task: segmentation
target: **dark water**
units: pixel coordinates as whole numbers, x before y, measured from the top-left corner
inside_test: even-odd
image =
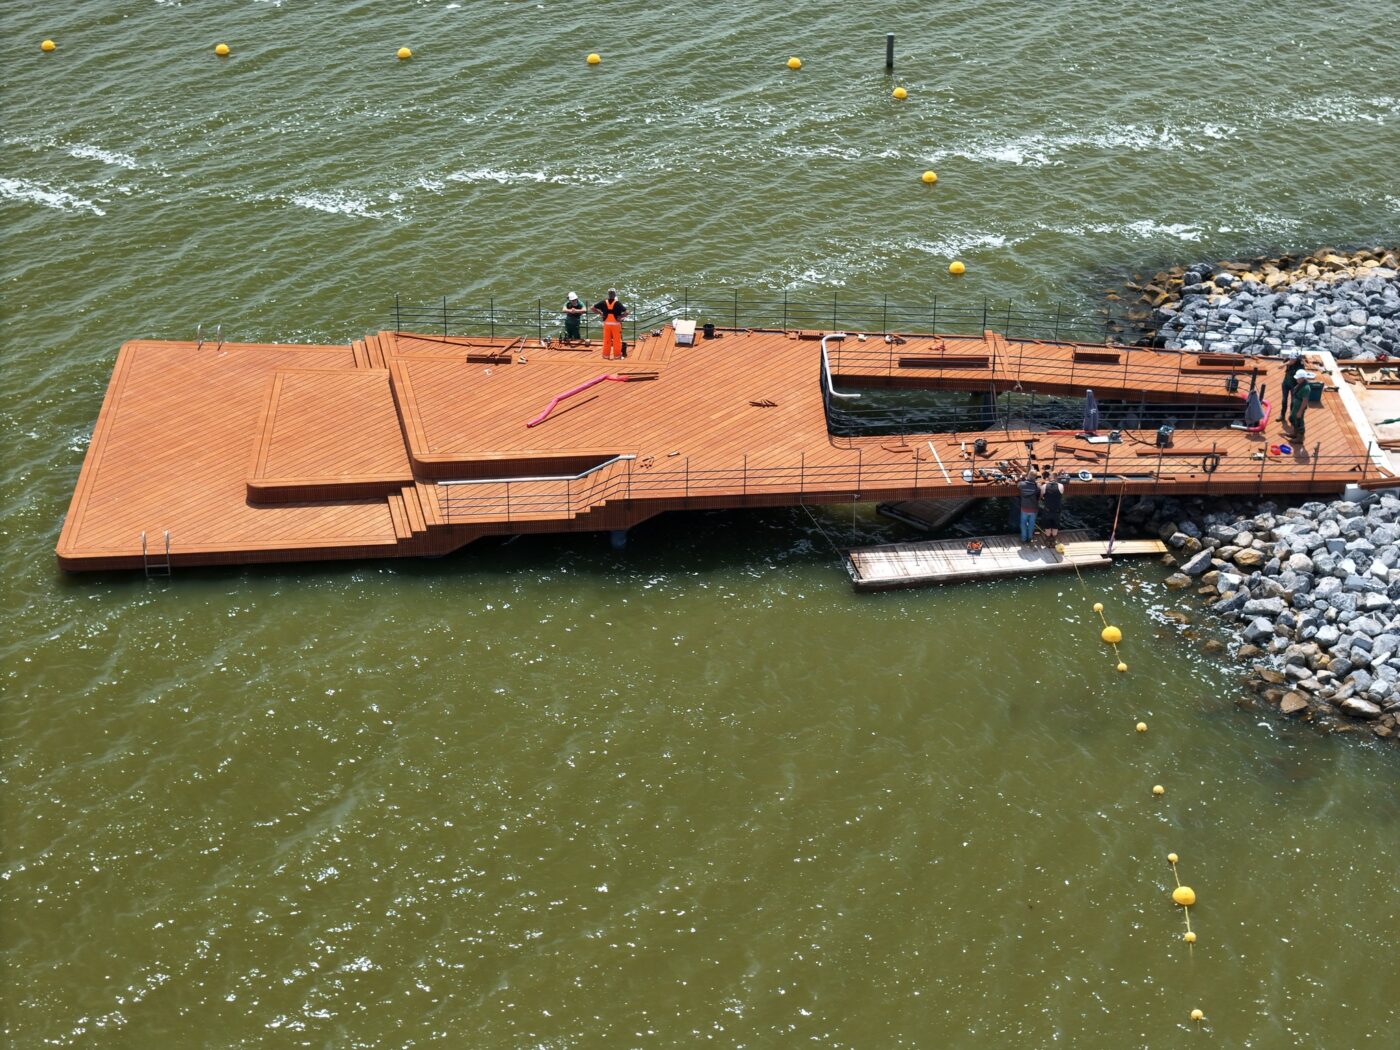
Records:
[[[1156,567],[884,596],[854,596],[829,545],[897,535],[850,509],[661,518],[638,529],[622,554],[590,536],[491,543],[433,562],[183,573],[170,582],[59,575],[51,553],[119,342],[138,335],[187,338],[201,321],[241,340],[346,340],[386,323],[393,294],[524,304],[617,283],[642,305],[696,284],[919,303],[1001,297],[1041,307],[1093,305],[1101,274],[1275,247],[1395,240],[1396,28],[1384,5],[1246,3],[1201,20],[1152,4],[979,5],[875,14],[851,5],[440,4],[131,3],[0,14],[5,73],[1,537],[7,572],[3,645],[3,1029],[15,1046],[832,1046],[1179,1046],[1192,1037],[1245,1047],[1388,1046],[1397,1021],[1393,990],[1397,803],[1392,759],[1359,739],[1325,738],[1237,706],[1237,674],[1159,614],[1173,605]],[[1199,893],[1189,951],[1165,853]],[[1097,638],[1096,599],[1125,631],[1123,676]],[[885,30],[899,33],[900,105],[881,66]]]

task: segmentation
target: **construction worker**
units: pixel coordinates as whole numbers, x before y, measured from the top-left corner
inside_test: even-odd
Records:
[[[1290,396],[1297,384],[1297,374],[1303,367],[1303,362],[1297,351],[1291,351],[1281,384],[1282,393],[1279,414],[1281,420],[1287,418]]]
[[[622,360],[622,321],[628,313],[627,307],[619,300],[616,288],[610,288],[607,292],[606,298],[593,306],[592,311],[603,318],[603,358]]]
[[[569,342],[576,342],[581,340],[580,321],[586,310],[577,293],[571,291],[563,308],[564,318],[564,339]]]
[[[1305,415],[1315,387],[1320,397],[1321,384],[1315,382],[1316,377],[1313,372],[1306,370],[1298,370],[1295,376],[1295,386],[1293,392],[1293,404],[1287,418],[1287,429],[1294,439],[1301,441],[1305,435]]]

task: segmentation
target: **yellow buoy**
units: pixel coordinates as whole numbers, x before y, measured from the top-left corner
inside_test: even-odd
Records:
[[[948,271],[951,275],[958,276],[965,273],[966,267],[962,261],[955,260],[949,264]]]
[[[938,179],[937,173],[931,170],[925,170],[921,176],[921,181],[927,185],[932,185],[936,183]]]
[[[1147,723],[1140,721],[1136,725],[1136,731],[1139,733],[1145,733],[1147,730]]]
[[[908,91],[903,87],[898,85],[892,92],[892,97],[901,100],[908,98]]]
[[[412,58],[412,50],[405,46],[399,48],[396,53],[396,57],[400,60],[406,60]]]
[[[1203,1011],[1199,1009],[1192,1009],[1190,1016],[1193,1021],[1201,1021],[1204,1017]]]
[[[592,65],[598,65],[601,61],[601,56],[597,53],[591,53],[587,55],[586,60],[587,64]]]
[[[1175,903],[1182,906],[1190,906],[1196,904],[1196,895],[1194,891],[1191,887],[1184,885],[1179,885],[1173,891],[1172,898]]]
[[[1168,862],[1173,865],[1178,862],[1179,858],[1177,854],[1172,852],[1167,855]]]
[[[219,43],[215,46],[214,51],[217,56],[224,57],[228,56],[230,53],[230,49],[228,45],[224,43]]]
[[[40,45],[43,52],[51,52],[56,49],[56,45],[54,41],[50,39],[44,39]]]
[[[1154,785],[1152,789],[1153,796],[1162,796],[1165,792],[1164,786],[1160,785]]]
[[[1101,613],[1104,608],[1103,603],[1097,602],[1093,604],[1092,610],[1096,613]]]
[[[802,68],[802,60],[794,55],[787,60],[787,68],[794,70],[798,70]]]
[[[1124,662],[1120,662],[1116,666],[1116,671],[1120,673],[1125,673],[1128,669],[1128,665]]]
[[[1184,941],[1189,944],[1193,944],[1197,942],[1197,937],[1196,933],[1192,931],[1189,931],[1184,934]]]
[[[1117,626],[1108,625],[1103,628],[1101,632],[1101,637],[1104,642],[1108,644],[1116,644],[1122,641],[1122,632]]]

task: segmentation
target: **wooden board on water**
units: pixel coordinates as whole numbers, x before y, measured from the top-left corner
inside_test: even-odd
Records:
[[[1144,539],[1121,539],[1113,541],[1111,553],[1113,557],[1162,554],[1167,552],[1167,546],[1162,540]],[[1072,560],[1080,558],[1109,556],[1109,542],[1105,540],[1067,541],[1063,539],[1070,533],[1061,533],[1062,544],[1065,548],[1066,556]]]
[[[981,537],[981,554],[969,554],[967,539],[944,540],[882,545],[848,551],[848,568],[856,590],[866,591],[903,588],[937,583],[1061,571],[1112,564],[1107,552],[1109,541],[1094,538],[1088,530],[1069,530],[1059,534],[1064,553],[1048,547],[1022,545],[1016,536]],[[1117,540],[1113,545],[1113,556],[1161,554],[1168,548],[1161,540]]]

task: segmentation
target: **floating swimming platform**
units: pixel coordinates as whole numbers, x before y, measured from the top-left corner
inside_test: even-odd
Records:
[[[1167,548],[1161,540],[1102,540],[1088,530],[1063,530],[1059,535],[1059,547],[1023,545],[1017,536],[1008,535],[890,544],[848,550],[845,563],[856,591],[880,591],[973,580],[1066,571],[1111,565],[1115,556],[1162,554]]]

